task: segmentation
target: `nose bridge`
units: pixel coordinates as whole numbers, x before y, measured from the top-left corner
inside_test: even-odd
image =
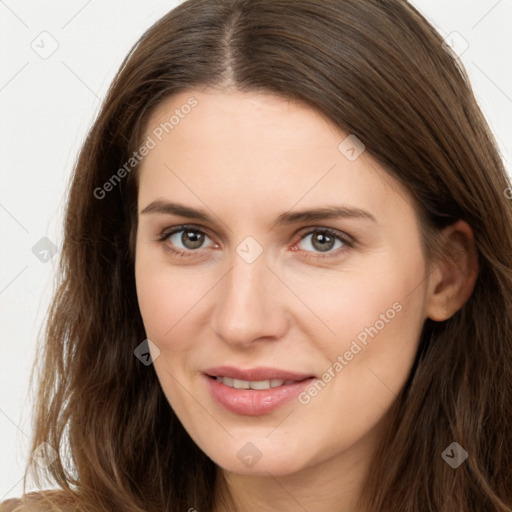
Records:
[[[280,330],[284,327],[284,319],[282,313],[276,306],[276,292],[274,288],[280,284],[267,266],[268,262],[265,251],[256,251],[256,246],[250,241],[241,242],[231,256],[231,268],[219,289],[219,298],[216,309],[214,326],[218,335],[231,344],[246,344],[258,338],[281,336]]]

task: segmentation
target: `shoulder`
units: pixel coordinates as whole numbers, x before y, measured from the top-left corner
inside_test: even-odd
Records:
[[[74,499],[66,492],[59,490],[44,490],[46,491],[31,492],[26,494],[19,498],[14,498],[8,499],[0,503],[0,512],[75,512],[76,509],[73,507]]]
[[[16,508],[17,508],[19,504],[19,500],[17,499],[9,499],[0,503],[0,512],[14,512]]]
[[[22,500],[18,499],[9,499],[0,503],[0,512],[21,512],[27,509],[23,506]]]
[[[15,498],[17,499],[9,499],[0,503],[0,512],[20,512],[28,510],[23,504],[22,500]]]

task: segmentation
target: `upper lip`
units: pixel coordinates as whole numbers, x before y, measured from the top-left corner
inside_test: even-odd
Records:
[[[203,373],[212,377],[227,377],[240,380],[253,381],[275,380],[294,381],[301,381],[314,376],[310,374],[300,373],[269,367],[259,367],[247,369],[241,369],[229,366],[221,366],[208,369]]]

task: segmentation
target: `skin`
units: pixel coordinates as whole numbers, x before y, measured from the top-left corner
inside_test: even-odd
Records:
[[[425,319],[445,320],[455,313],[472,293],[477,271],[471,227],[460,221],[443,232],[443,244],[457,256],[457,263],[440,261],[427,275],[418,218],[408,191],[365,152],[352,162],[337,148],[348,135],[311,108],[270,94],[208,89],[187,91],[166,99],[153,113],[147,125],[146,137],[193,96],[199,103],[143,159],[140,170],[135,272],[139,304],[148,338],[160,349],[153,365],[168,401],[196,444],[217,464],[240,510],[279,511],[353,511],[379,437],[384,434],[388,410],[409,375]],[[295,400],[272,412],[259,416],[238,415],[224,410],[207,392],[202,372],[209,367],[227,364],[243,368],[267,366],[322,376],[365,328],[373,325],[397,302],[402,308],[307,404]],[[343,205],[363,209],[376,219],[344,218],[277,226],[274,220],[284,212]],[[171,214],[141,213],[155,199],[163,199],[206,211],[213,219],[207,222]],[[192,224],[207,235],[197,250],[184,245],[181,232],[159,242],[159,235],[183,224]],[[331,228],[356,240],[351,248],[338,240],[324,252],[314,242],[323,228]],[[254,238],[264,251],[250,264],[235,251],[248,235]],[[251,468],[243,464],[236,453],[250,441],[262,456]],[[190,258],[172,255],[166,246],[190,253]],[[226,510],[218,502],[215,512]]]

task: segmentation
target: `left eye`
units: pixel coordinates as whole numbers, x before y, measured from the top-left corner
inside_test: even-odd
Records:
[[[299,243],[303,242],[310,239],[306,246],[313,249],[313,252],[318,252],[322,253],[329,252],[334,252],[346,246],[350,248],[350,241],[338,234],[330,230],[322,229],[318,229],[308,232],[300,239]],[[312,252],[306,248],[306,252]]]

